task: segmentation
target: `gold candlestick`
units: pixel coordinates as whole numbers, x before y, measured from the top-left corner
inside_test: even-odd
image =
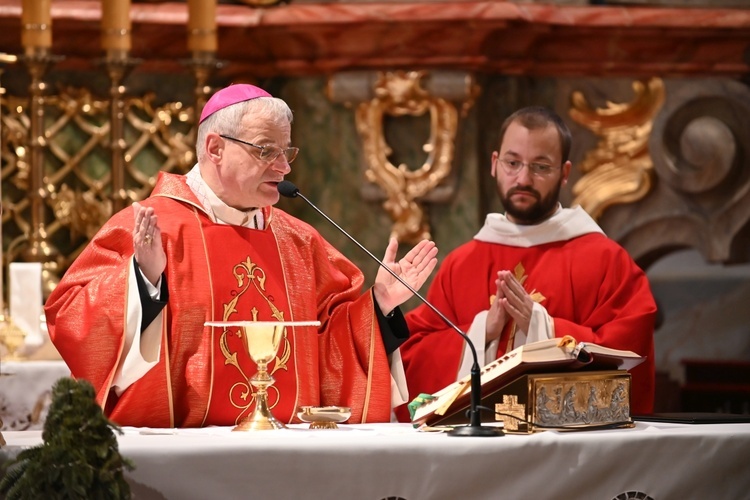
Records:
[[[124,135],[126,116],[126,101],[125,96],[126,88],[122,83],[133,68],[140,63],[139,59],[130,58],[127,51],[111,49],[107,53],[104,61],[110,80],[110,137],[111,159],[111,189],[112,213],[116,213],[127,206],[130,202],[130,196],[126,188],[125,181],[126,160],[125,155],[127,146]]]
[[[45,299],[54,288],[59,280],[58,274],[60,253],[48,240],[45,216],[46,199],[49,195],[44,172],[44,150],[47,144],[44,128],[44,94],[47,88],[43,78],[50,66],[62,57],[50,55],[46,48],[36,48],[32,51],[27,51],[22,59],[28,69],[31,76],[30,93],[29,158],[29,191],[31,223],[28,238],[29,242],[23,253],[23,259],[27,262],[42,262],[43,294]]]
[[[105,58],[104,62],[110,79],[110,137],[111,159],[111,190],[112,212],[115,213],[126,207],[131,201],[125,185],[125,153],[127,146],[124,137],[124,130],[126,110],[124,79],[140,61],[130,57],[131,41],[131,35],[130,0],[102,0],[101,33],[102,48],[105,52]]]
[[[22,43],[25,53],[23,59],[31,75],[30,96],[30,122],[29,135],[30,153],[29,157],[30,177],[29,193],[31,214],[31,228],[29,236],[29,244],[24,253],[25,260],[32,262],[41,262],[43,266],[44,296],[47,297],[58,281],[57,273],[59,252],[47,242],[47,236],[44,218],[45,208],[45,197],[49,194],[45,187],[44,178],[44,148],[46,144],[44,133],[44,125],[43,94],[46,88],[43,77],[51,63],[60,58],[49,55],[52,39],[51,0],[22,0]]]
[[[211,87],[208,83],[212,74],[223,66],[223,62],[216,59],[214,52],[192,52],[192,58],[186,61],[185,64],[190,67],[193,73],[195,81],[194,93],[195,99],[195,126],[193,130],[193,136],[197,131],[197,123],[202,110],[212,91]]]
[[[187,63],[192,68],[195,79],[195,106],[196,124],[203,107],[211,92],[211,88],[207,84],[212,73],[223,65],[216,59],[217,43],[216,14],[216,0],[188,0],[188,48],[192,55],[191,60]]]

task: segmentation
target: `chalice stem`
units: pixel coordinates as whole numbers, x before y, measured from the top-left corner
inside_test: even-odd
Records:
[[[263,430],[271,430],[285,428],[287,427],[274,417],[268,405],[267,392],[267,388],[273,384],[274,380],[265,369],[261,370],[259,365],[259,371],[250,381],[251,385],[256,388],[255,398],[256,404],[254,411],[246,418],[241,421],[233,430],[238,431]]]

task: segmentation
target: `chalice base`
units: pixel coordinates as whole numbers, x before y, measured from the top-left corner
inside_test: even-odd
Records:
[[[284,424],[275,418],[270,412],[266,413],[256,409],[253,413],[244,419],[236,426],[231,431],[259,431],[283,429],[287,427]]]

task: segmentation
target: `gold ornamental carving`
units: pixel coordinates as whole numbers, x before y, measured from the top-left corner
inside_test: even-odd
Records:
[[[649,152],[648,141],[654,118],[664,102],[664,84],[660,78],[652,78],[646,81],[635,81],[632,85],[635,96],[630,103],[618,103],[608,102],[604,108],[592,108],[581,92],[573,92],[570,113],[571,118],[596,134],[599,138],[596,148],[588,152],[580,166],[583,175],[572,188],[574,197],[573,204],[579,205],[595,219],[599,218],[606,209],[614,204],[631,203],[641,199],[652,189],[654,165]]]
[[[383,206],[394,222],[391,234],[400,241],[413,243],[430,238],[430,229],[424,209],[419,200],[439,185],[451,172],[458,121],[458,112],[455,106],[445,99],[433,96],[421,85],[425,73],[416,71],[406,72],[395,72],[379,73],[375,86],[375,97],[358,105],[355,116],[357,129],[363,141],[364,154],[367,167],[365,174],[368,181],[375,183],[385,191],[387,198]],[[394,165],[389,159],[393,150],[386,140],[384,130],[384,118],[388,116],[399,117],[404,116],[419,117],[428,113],[430,118],[430,137],[422,148],[428,157],[419,168],[411,169],[406,164]]]

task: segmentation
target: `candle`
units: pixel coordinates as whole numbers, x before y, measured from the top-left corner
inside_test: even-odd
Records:
[[[188,7],[189,11],[188,22],[188,49],[193,52],[200,51],[211,52],[215,52],[217,48],[216,17],[216,0],[188,0]]]
[[[51,0],[23,0],[21,21],[22,23],[22,44],[26,49],[43,48],[50,48],[52,40],[51,35]]]
[[[102,48],[106,51],[112,50],[129,51],[131,48],[131,39],[130,0],[102,0],[102,16],[101,20],[102,32]]]

